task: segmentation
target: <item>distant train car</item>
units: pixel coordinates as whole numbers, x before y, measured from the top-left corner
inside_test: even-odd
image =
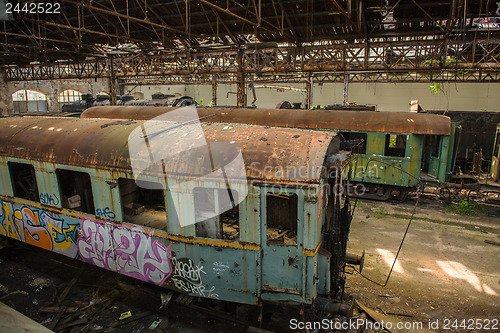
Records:
[[[174,95],[170,95],[158,93],[152,95],[152,100],[131,100],[121,104],[123,105],[130,106],[151,106],[162,107],[169,106],[180,107],[192,105],[197,105],[197,103],[193,98],[189,96],[185,96],[177,97]]]
[[[151,129],[151,122],[41,117],[0,118],[0,234],[21,241],[122,274],[194,296],[257,305],[261,300],[291,304],[310,304],[316,301],[345,315],[350,307],[327,301],[326,297],[343,289],[343,273],[350,222],[348,201],[333,189],[341,186],[341,166],[346,155],[339,150],[341,139],[335,132],[255,126],[246,124],[202,123],[200,127],[208,144],[154,161],[148,159],[154,147],[170,153],[176,147],[173,139],[184,123],[175,123],[167,129],[160,123],[157,131]],[[228,177],[238,166],[230,160],[235,156],[242,156],[245,179],[228,187],[211,179],[215,173]],[[160,185],[166,181],[181,185],[179,193]],[[182,142],[199,138],[196,133],[187,130],[182,136]],[[143,149],[131,152],[132,138],[144,143]],[[134,173],[135,163],[143,165],[142,173]],[[217,155],[224,163],[214,165]],[[212,150],[219,145],[225,145],[223,150]],[[199,155],[205,146],[210,152]],[[223,199],[229,193],[230,201]],[[197,224],[185,223],[197,220]]]
[[[457,147],[457,164],[461,167],[463,172],[471,172],[473,168],[472,164],[475,154],[480,153],[483,161],[483,169],[485,172],[488,168],[488,164],[492,161],[492,154],[494,143],[496,128],[496,124],[500,123],[500,112],[470,111],[425,111],[434,114],[444,114],[452,119],[452,120],[461,124],[462,129]]]
[[[351,194],[377,200],[386,200],[392,197],[403,201],[420,179],[442,183],[449,180],[454,171],[455,143],[457,124],[453,124],[448,117],[430,114],[403,112],[338,111],[322,110],[252,109],[220,108],[197,108],[199,116],[205,121],[214,122],[228,122],[324,130],[334,130],[340,132],[346,140],[362,140],[361,144],[355,149],[358,155],[351,163],[349,176],[351,187]],[[90,118],[135,119],[152,119],[176,108],[135,108],[105,107],[103,108],[90,108],[83,113],[81,117]],[[378,164],[375,160],[383,162]]]

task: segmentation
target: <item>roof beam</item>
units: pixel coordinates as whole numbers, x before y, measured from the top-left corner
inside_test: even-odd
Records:
[[[104,13],[113,16],[128,19],[132,21],[149,25],[153,27],[161,28],[169,31],[176,34],[186,35],[185,31],[178,30],[169,26],[152,22],[148,20],[142,19],[128,15],[123,14],[105,9],[86,4],[71,0],[60,0],[63,2],[70,3],[82,7],[95,11]],[[198,35],[194,35],[192,36],[201,37]]]
[[[242,21],[254,27],[259,28],[269,33],[274,34],[279,33],[279,31],[274,31],[264,27],[258,24],[236,14],[227,9],[218,6],[206,0],[195,0],[201,3],[205,4],[217,10],[237,18]],[[288,34],[284,36],[282,36],[288,39],[290,39],[290,37]]]

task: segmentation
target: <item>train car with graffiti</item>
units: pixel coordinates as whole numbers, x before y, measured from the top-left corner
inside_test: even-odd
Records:
[[[408,112],[343,111],[335,110],[265,109],[223,108],[197,108],[201,121],[243,123],[266,126],[274,126],[338,131],[344,139],[352,143],[353,152],[357,153],[356,158],[352,159],[348,175],[351,195],[378,200],[387,200],[391,198],[403,201],[420,180],[440,183],[449,182],[454,171],[457,131],[457,124],[451,122],[449,117],[439,115]],[[153,119],[176,109],[173,108],[136,107],[132,108],[107,106],[90,108],[81,115],[85,118],[133,119]]]
[[[127,121],[42,117],[12,117],[0,119],[0,235],[8,237],[124,275],[195,296],[256,305],[261,301],[312,304],[342,290],[344,282],[343,272],[350,221],[348,202],[337,189],[341,188],[342,166],[347,155],[339,149],[341,140],[335,132],[266,127],[243,124],[181,122]],[[336,311],[346,313],[347,307],[335,304]],[[172,152],[186,142],[190,142],[180,150]],[[183,128],[193,124],[199,128]]]

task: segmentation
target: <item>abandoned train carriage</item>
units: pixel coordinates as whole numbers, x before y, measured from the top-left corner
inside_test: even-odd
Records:
[[[132,170],[128,139],[138,130],[144,129],[144,122],[36,117],[0,118],[0,234],[122,274],[192,295],[256,305],[260,300],[310,304],[321,295],[333,293],[343,286],[342,270],[350,221],[347,202],[328,188],[341,183],[341,171],[322,173],[327,159],[330,166],[340,164],[346,156],[339,153],[340,139],[334,132],[277,128],[238,124],[202,123],[201,128],[210,145],[223,142],[240,147],[247,181],[231,188],[232,199],[241,195],[231,209],[201,223],[182,226],[180,220],[203,214],[202,203],[196,201],[197,192],[203,198],[217,198],[219,192],[228,190],[224,185],[206,180],[193,189],[191,199],[181,200],[181,210],[176,210],[175,201],[180,198],[162,187],[137,187]],[[154,165],[139,176],[145,181],[160,184],[166,177]],[[200,166],[208,162],[197,160],[187,169],[198,177],[208,172]],[[169,150],[169,130],[154,133],[161,143]],[[276,172],[283,167],[294,169],[306,168],[306,172],[298,173]],[[168,176],[181,179],[183,175],[176,173]],[[206,225],[218,227],[215,232]]]
[[[433,114],[402,112],[380,112],[358,111],[263,109],[211,108],[200,108],[196,109],[202,121],[241,123],[258,125],[338,131],[347,140],[363,140],[362,144],[354,151],[358,153],[356,159],[352,159],[349,176],[351,189],[356,189],[357,184],[363,182],[362,191],[353,190],[351,194],[361,194],[362,197],[381,200],[386,200],[392,197],[403,200],[411,189],[418,183],[418,179],[441,183],[448,182],[454,170],[457,124],[451,122],[449,117]],[[85,118],[130,119],[151,119],[176,109],[169,107],[126,107],[106,106],[87,109],[81,116]],[[375,160],[383,162],[378,164]]]

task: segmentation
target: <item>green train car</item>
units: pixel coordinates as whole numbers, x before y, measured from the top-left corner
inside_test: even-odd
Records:
[[[454,170],[457,133],[457,123],[452,123],[449,117],[433,114],[406,112],[340,111],[330,110],[244,109],[232,108],[196,108],[201,121],[242,123],[266,126],[275,126],[301,129],[332,130],[339,132],[346,141],[358,140],[358,146],[349,148],[347,144],[345,149],[352,149],[356,157],[351,160],[350,167],[344,169],[344,179],[349,181],[350,194],[356,196],[380,200],[396,199],[403,200],[420,180],[442,183],[449,181]],[[165,107],[140,107],[104,106],[90,108],[82,113],[82,118],[134,119],[145,120],[159,117],[176,109]]]

